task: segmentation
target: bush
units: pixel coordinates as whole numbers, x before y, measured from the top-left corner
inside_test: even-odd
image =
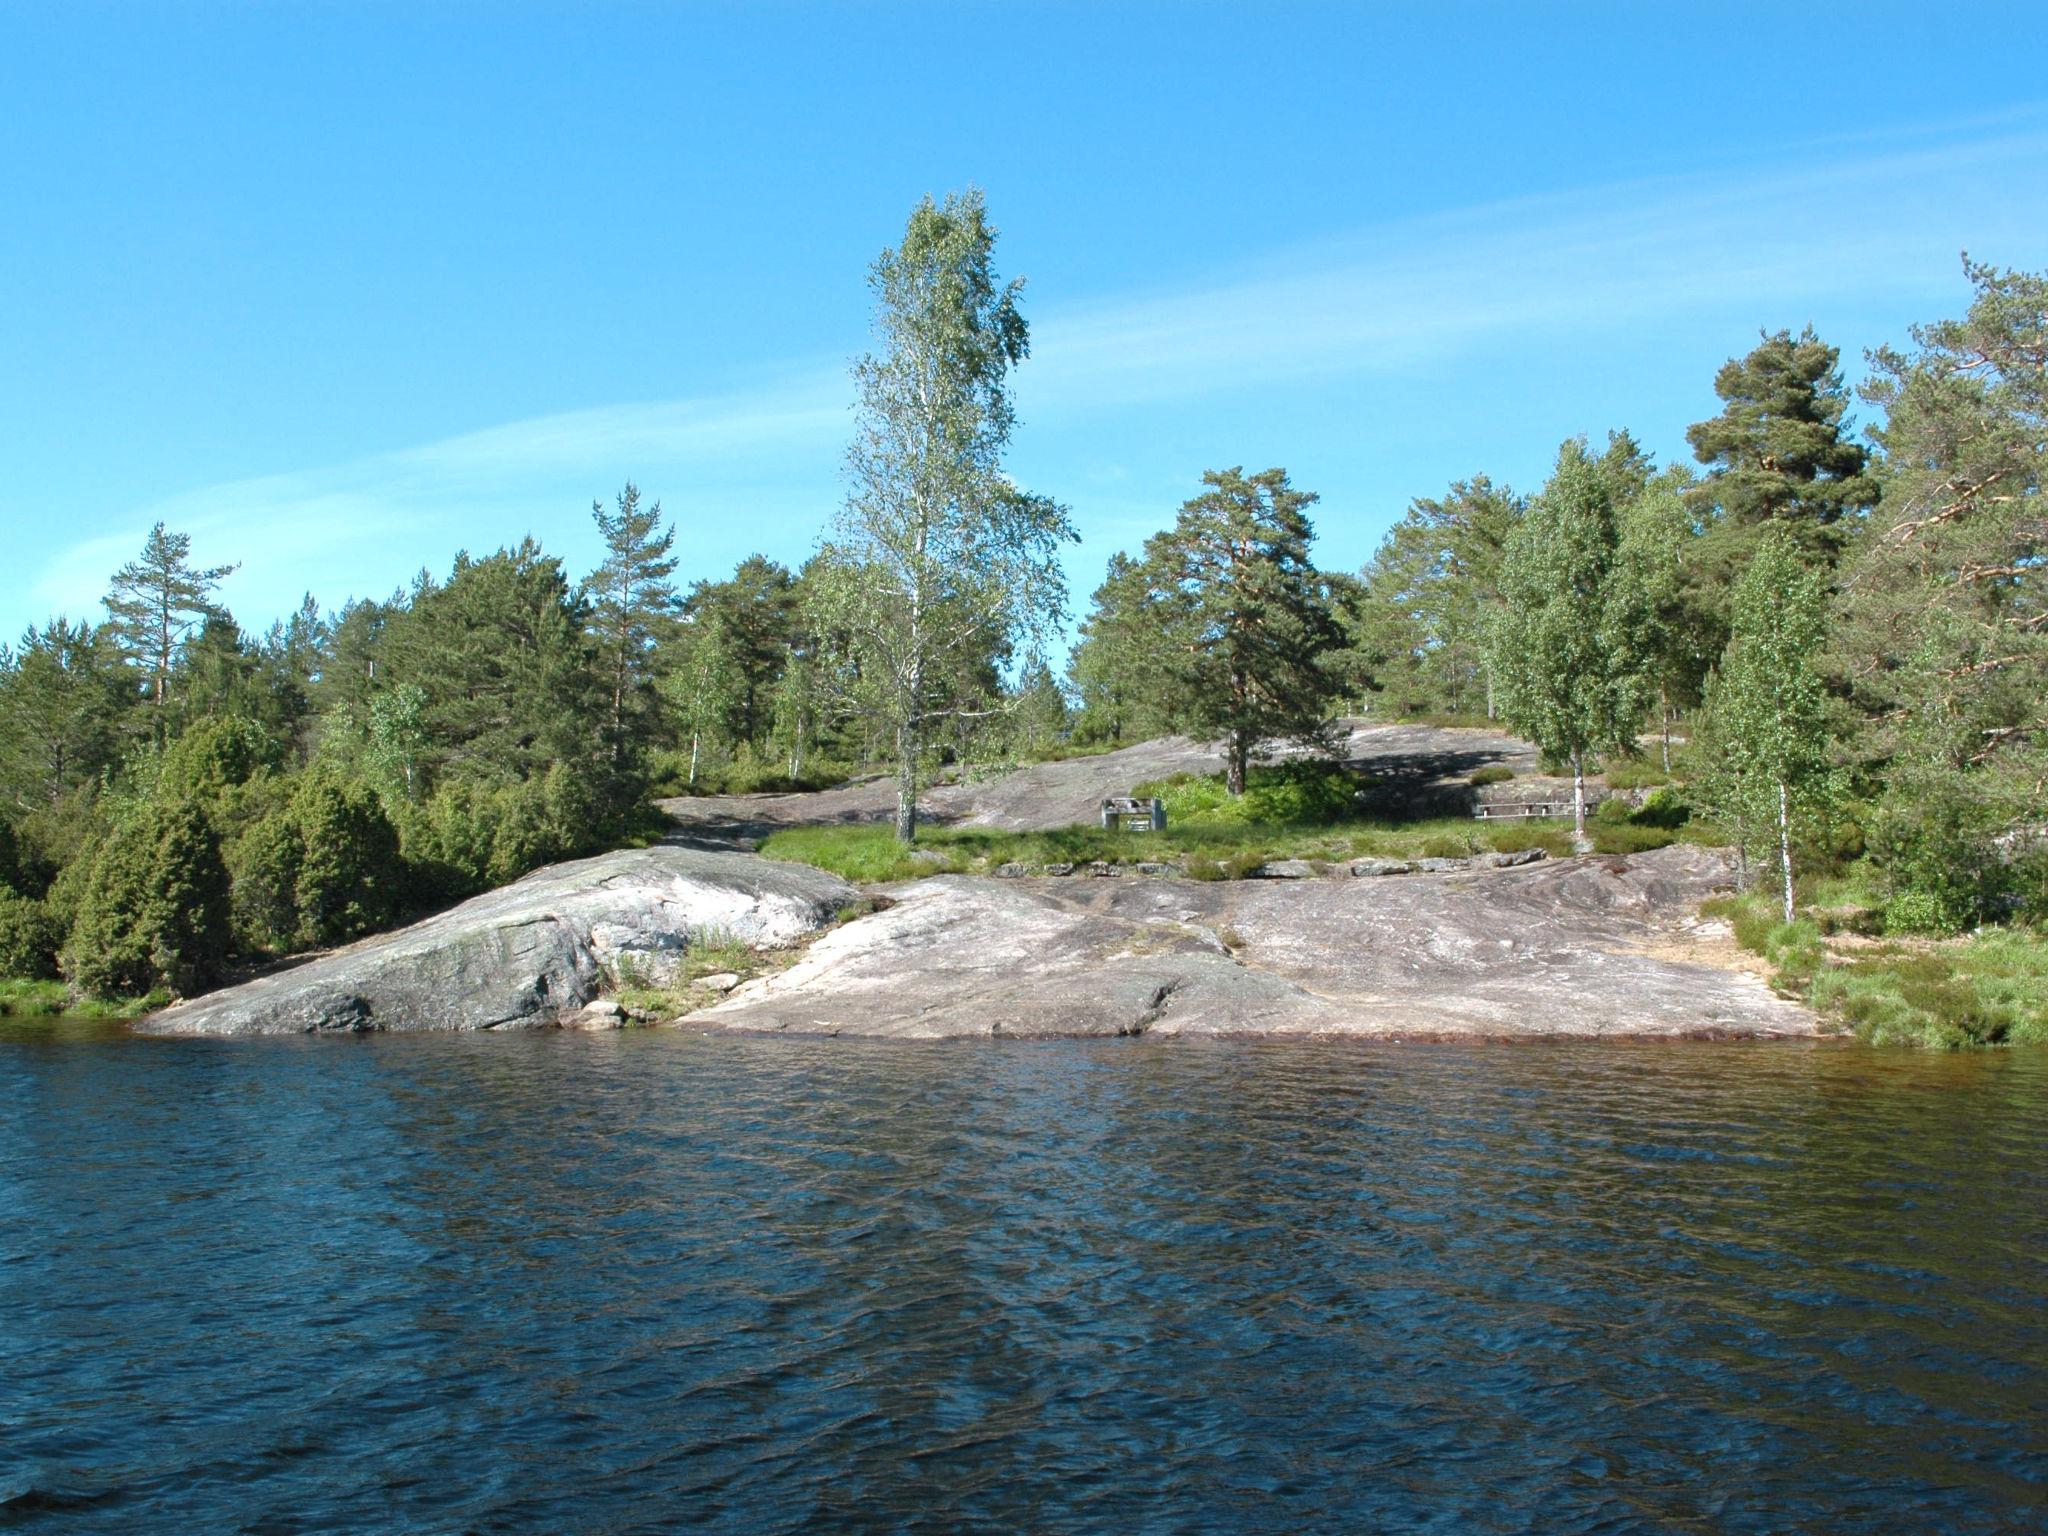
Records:
[[[1493,765],[1478,770],[1471,775],[1468,782],[1475,788],[1511,781],[1514,776],[1513,770],[1505,765]]]
[[[232,945],[230,880],[214,829],[202,809],[187,797],[149,800],[115,830],[99,850],[60,960],[65,974],[86,994],[103,998],[144,993],[160,985],[187,996],[218,978]]]
[[[315,774],[301,780],[288,804],[256,824],[237,842],[232,857],[235,921],[246,943],[277,949],[340,943],[389,924],[404,904],[406,882],[397,833],[375,793],[365,785]]]
[[[1166,804],[1169,826],[1326,826],[1356,815],[1358,780],[1344,765],[1317,760],[1304,760],[1251,767],[1243,796],[1229,796],[1224,774],[1197,775],[1182,773],[1135,787],[1134,795],[1161,798]]]
[[[1421,856],[1431,858],[1466,858],[1475,850],[1467,839],[1447,834],[1438,834],[1425,839],[1421,846]]]
[[[1601,775],[1608,787],[1615,790],[1645,788],[1668,784],[1672,777],[1647,759],[1619,757],[1604,763]]]
[[[158,772],[157,787],[159,795],[195,800],[211,808],[231,788],[246,784],[262,769],[276,766],[279,758],[275,743],[257,723],[234,716],[196,723],[166,749]]]
[[[43,902],[0,891],[0,977],[35,980],[51,979],[57,977],[57,954],[64,936],[63,930]]]
[[[1593,820],[1605,826],[1626,826],[1632,819],[1633,811],[1629,803],[1618,796],[1611,796],[1601,800],[1594,809]]]
[[[1644,802],[1630,817],[1631,822],[1640,826],[1675,829],[1684,825],[1690,820],[1692,812],[1690,806],[1676,789],[1667,786],[1653,789]]]
[[[1952,785],[1897,786],[1881,811],[1869,838],[1872,857],[1884,872],[1887,886],[1886,920],[1888,931],[1952,934],[1969,929],[1993,915],[2004,875],[1981,810]]]

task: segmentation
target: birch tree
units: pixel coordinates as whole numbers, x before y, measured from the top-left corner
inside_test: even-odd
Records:
[[[821,567],[823,607],[848,644],[864,701],[893,740],[898,772],[897,836],[915,840],[920,759],[931,729],[966,708],[946,686],[968,656],[1009,654],[1034,646],[1061,618],[1066,600],[1057,547],[1076,538],[1063,507],[1015,487],[1001,467],[1015,422],[1007,375],[1028,353],[1028,328],[1019,306],[1022,280],[1000,283],[992,266],[995,231],[978,190],[914,208],[900,246],[884,251],[870,270],[876,350],[857,361],[858,425],[847,458],[848,496],[833,525]]]
[[[1766,528],[1733,595],[1733,636],[1711,693],[1717,759],[1709,780],[1720,787],[1721,810],[1745,842],[1765,827],[1781,885],[1784,921],[1794,919],[1794,842],[1803,825],[1824,815],[1836,795],[1836,779],[1829,756],[1824,687],[1815,662],[1826,635],[1826,597],[1817,578],[1802,566],[1789,531]]]
[[[1500,711],[1511,727],[1572,768],[1575,844],[1585,850],[1585,780],[1588,758],[1600,748],[1631,744],[1651,689],[1639,584],[1629,579],[1622,559],[1621,508],[1642,486],[1640,453],[1624,434],[1596,459],[1581,438],[1565,442],[1550,481],[1507,541],[1501,569],[1500,602],[1487,629],[1487,659],[1497,679]]]

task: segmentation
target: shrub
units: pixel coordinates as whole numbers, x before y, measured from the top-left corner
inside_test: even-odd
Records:
[[[188,797],[149,800],[113,832],[98,852],[62,956],[63,971],[80,989],[97,998],[140,994],[160,985],[186,996],[218,978],[231,950],[231,885],[216,832],[201,808]]]
[[[1666,786],[1653,789],[1644,802],[1629,818],[1635,825],[1672,829],[1685,825],[1691,818],[1691,807],[1676,789]]]
[[[1436,834],[1425,839],[1421,846],[1421,856],[1432,858],[1466,858],[1474,851],[1468,839],[1448,834]]]
[[[1169,826],[1324,826],[1356,814],[1358,781],[1344,765],[1318,760],[1301,760],[1251,767],[1243,796],[1229,796],[1223,774],[1198,775],[1183,773],[1135,787],[1134,794],[1161,798],[1166,803]]]
[[[1618,790],[1644,788],[1668,784],[1672,776],[1646,759],[1619,757],[1605,762],[1601,775],[1609,788]]]
[[[65,934],[43,902],[0,891],[0,977],[39,980],[57,977],[57,954]]]
[[[1870,836],[1871,854],[1885,874],[1888,892],[1886,923],[1889,931],[1952,934],[1971,928],[1992,914],[2003,874],[1981,810],[1952,786],[1920,786],[1916,793],[1900,785],[1880,812]]]
[[[1476,788],[1511,781],[1514,776],[1513,770],[1505,765],[1493,765],[1478,770],[1470,776],[1469,783]]]
[[[1610,796],[1601,800],[1594,808],[1593,819],[1604,826],[1620,826],[1628,824],[1632,817],[1632,808],[1628,802],[1618,796]]]
[[[260,769],[276,766],[278,755],[275,743],[257,723],[236,716],[202,721],[192,726],[165,750],[157,776],[158,793],[171,797],[193,799],[212,808],[228,789],[246,784]]]

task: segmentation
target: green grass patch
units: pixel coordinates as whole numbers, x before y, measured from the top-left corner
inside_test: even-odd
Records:
[[[1511,781],[1514,777],[1514,771],[1505,765],[1496,764],[1477,770],[1469,776],[1469,783],[1474,789]]]
[[[1600,775],[1609,788],[1618,790],[1656,787],[1672,783],[1672,775],[1666,772],[1656,763],[1646,758],[1615,758],[1604,763]]]
[[[74,997],[65,982],[40,979],[0,978],[0,1015],[19,1016],[64,1016],[109,1020],[134,1018],[166,1006],[170,1000],[169,993],[159,990],[139,998],[103,1000]]]
[[[879,824],[782,829],[770,835],[759,848],[766,857],[822,867],[858,884],[882,884],[946,873],[986,874],[1010,862],[1036,868],[1064,864],[1164,862],[1178,864],[1191,879],[1243,879],[1265,863],[1289,858],[1334,865],[1361,858],[1463,857],[1491,850],[1514,853],[1537,847],[1556,857],[1570,853],[1570,827],[1556,822],[1493,825],[1464,818],[1437,818],[1411,822],[1365,820],[1291,826],[1220,821],[1170,826],[1161,833],[1129,833],[1082,826],[1043,832],[1010,832],[979,828],[926,827],[910,849],[897,842],[890,826]]]
[[[1759,892],[1709,901],[1702,911],[1728,919],[1739,943],[1771,962],[1779,989],[1842,1021],[1871,1043],[1948,1049],[2007,1044],[2048,1044],[2048,935],[2022,928],[1986,929],[1965,939],[1890,943],[1831,952],[1811,915],[1788,925],[1779,920],[1776,899]],[[1865,876],[1853,872],[1818,885],[1827,895],[1865,896]]]

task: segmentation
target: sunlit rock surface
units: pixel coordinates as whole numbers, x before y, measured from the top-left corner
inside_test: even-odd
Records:
[[[656,984],[672,978],[695,934],[726,933],[758,947],[791,944],[826,924],[859,893],[838,877],[809,867],[769,862],[745,853],[662,846],[617,852],[549,867],[397,932],[376,936],[289,969],[168,1008],[138,1023],[146,1034],[232,1035],[371,1030],[474,1030],[551,1024],[593,1000],[604,976],[624,968]]]

